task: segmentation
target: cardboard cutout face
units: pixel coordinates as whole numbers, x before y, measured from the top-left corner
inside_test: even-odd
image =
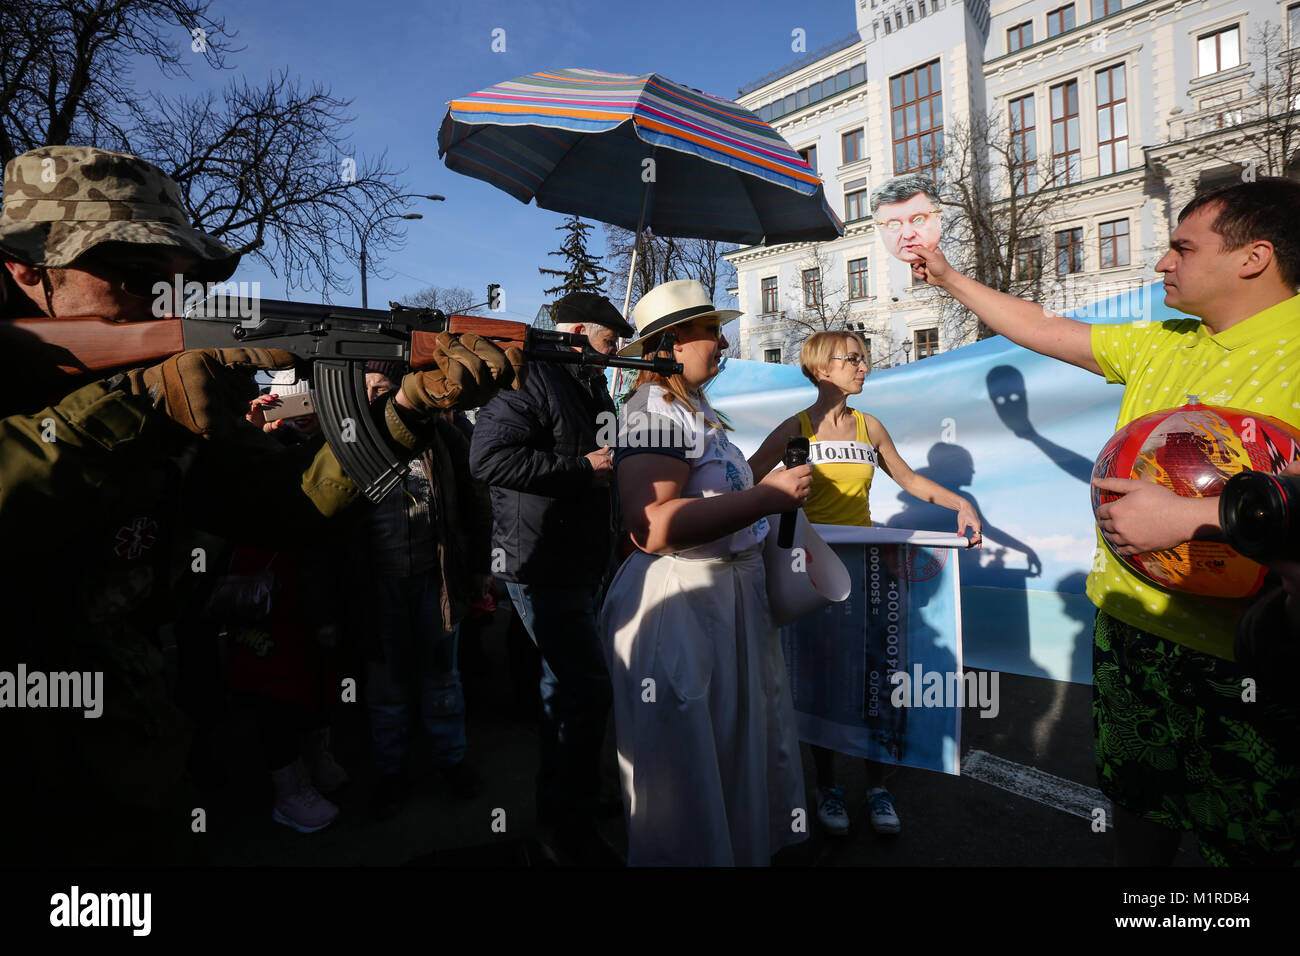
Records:
[[[893,257],[907,263],[918,262],[920,257],[910,250],[918,246],[927,249],[937,248],[940,238],[942,215],[937,205],[923,192],[918,192],[901,202],[880,203],[874,215],[877,234],[886,248]]]

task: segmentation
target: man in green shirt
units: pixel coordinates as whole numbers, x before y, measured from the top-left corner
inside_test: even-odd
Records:
[[[1086,590],[1099,610],[1095,630],[1093,678],[1097,760],[1102,788],[1114,803],[1118,863],[1143,865],[1168,864],[1176,853],[1182,829],[1194,831],[1205,857],[1213,863],[1293,863],[1300,859],[1300,763],[1293,738],[1300,720],[1296,707],[1278,699],[1255,699],[1243,689],[1250,677],[1233,660],[1233,628],[1249,602],[1219,601],[1157,590],[1106,549],[1124,556],[1174,547],[1195,538],[1219,538],[1218,498],[1188,499],[1149,482],[1106,478],[1096,486],[1123,496],[1098,510],[1098,553]],[[1166,304],[1197,319],[1091,326],[983,286],[952,269],[940,252],[921,249],[913,274],[949,292],[994,330],[1018,344],[1125,385],[1117,427],[1150,412],[1184,405],[1192,394],[1207,404],[1249,409],[1300,426],[1300,245],[1295,225],[1300,219],[1300,182],[1262,178],[1200,194],[1181,211],[1168,251],[1155,268],[1164,277]]]

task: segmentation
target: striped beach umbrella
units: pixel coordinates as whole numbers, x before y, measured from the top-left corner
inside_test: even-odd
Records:
[[[658,235],[771,245],[785,242],[829,240],[842,235],[844,226],[826,201],[821,180],[775,130],[736,103],[677,84],[656,74],[632,75],[563,68],[521,77],[451,101],[439,133],[439,152],[451,170],[489,182],[524,202],[534,200],[540,208],[614,224],[639,233],[646,226]]]

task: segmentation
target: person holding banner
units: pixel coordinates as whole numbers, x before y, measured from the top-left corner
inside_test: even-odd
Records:
[[[876,467],[880,467],[906,492],[921,500],[955,510],[959,534],[973,528],[973,547],[982,541],[982,525],[977,511],[969,500],[914,472],[900,456],[883,424],[873,416],[847,406],[849,396],[861,393],[869,368],[868,349],[859,335],[851,331],[821,331],[805,340],[800,354],[801,371],[818,388],[817,402],[778,425],[748,461],[754,476],[768,475],[781,460],[789,439],[801,435],[810,441],[810,463],[813,467],[812,488],[803,512],[811,523],[871,527],[869,493]],[[830,834],[847,835],[849,820],[842,789],[834,784],[833,751],[812,745],[818,788],[818,818]],[[892,795],[885,787],[885,765],[870,759],[865,761],[871,824],[878,833],[896,834],[902,829]]]
[[[804,466],[772,474],[756,487],[742,453],[727,439],[727,427],[701,392],[717,373],[725,343],[719,325],[739,313],[716,310],[700,283],[681,279],[658,286],[643,297],[632,314],[639,336],[619,354],[668,354],[683,365],[683,373],[667,378],[643,370],[625,409],[614,461],[623,515],[637,550],[626,559],[611,584],[599,620],[612,683],[616,734],[627,826],[629,865],[767,865],[774,852],[807,836],[803,779],[792,700],[779,641],[766,597],[762,545],[770,527],[765,516],[797,509],[809,495],[811,468]]]

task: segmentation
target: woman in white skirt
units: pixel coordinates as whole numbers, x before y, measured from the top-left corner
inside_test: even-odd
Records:
[[[669,378],[643,371],[624,410],[616,457],[618,485],[624,518],[638,549],[621,566],[605,599],[600,624],[612,680],[618,755],[627,823],[629,865],[767,865],[776,850],[807,837],[807,811],[793,708],[782,653],[766,597],[762,544],[770,526],[765,517],[800,507],[810,490],[810,467],[775,471],[756,487],[743,454],[726,437],[726,427],[700,391],[718,373],[724,342],[719,325],[740,313],[716,310],[700,283],[684,279],[660,285],[643,297],[632,314],[639,336],[619,354],[671,354],[684,371]]]

